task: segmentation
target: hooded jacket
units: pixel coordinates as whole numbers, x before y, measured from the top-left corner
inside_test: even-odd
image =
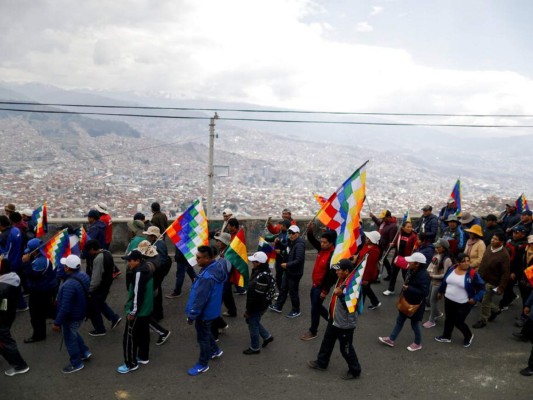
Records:
[[[227,279],[227,273],[224,264],[218,260],[214,260],[201,270],[192,286],[188,301],[186,308],[186,313],[189,320],[213,320],[220,316],[222,303],[222,297],[224,284]]]
[[[31,293],[44,293],[56,290],[59,282],[52,264],[49,260],[40,253],[37,256],[33,261],[24,264],[27,280],[28,288]]]

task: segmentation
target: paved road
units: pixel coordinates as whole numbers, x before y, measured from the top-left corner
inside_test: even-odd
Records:
[[[437,343],[432,338],[441,333],[442,323],[434,329],[423,329],[423,349],[412,354],[405,347],[412,342],[413,334],[407,323],[393,349],[378,343],[377,337],[389,335],[396,317],[395,298],[380,296],[383,306],[375,311],[365,311],[359,320],[355,336],[355,345],[363,370],[361,379],[343,382],[340,377],[347,367],[336,348],[327,372],[310,370],[305,363],[315,358],[320,345],[322,330],[318,339],[304,343],[297,338],[308,329],[310,274],[314,259],[314,253],[307,253],[306,273],[301,285],[302,317],[291,320],[269,311],[263,322],[275,337],[275,341],[259,355],[246,356],[241,353],[248,346],[249,336],[243,318],[228,318],[230,327],[221,338],[222,358],[211,363],[209,372],[197,377],[189,377],[186,372],[196,361],[198,354],[193,327],[186,325],[184,312],[186,297],[164,301],[166,318],[162,322],[173,332],[164,346],[155,346],[156,335],[152,336],[150,363],[127,375],[119,375],[115,370],[122,362],[122,325],[103,337],[93,338],[85,333],[92,328],[86,322],[81,330],[94,356],[83,370],[71,375],[63,375],[60,370],[69,360],[65,348],[59,353],[60,337],[50,332],[46,342],[23,344],[22,339],[30,334],[29,312],[19,314],[13,330],[21,351],[32,369],[28,374],[10,378],[2,375],[0,379],[0,400],[59,399],[174,399],[179,398],[224,399],[277,398],[298,399],[352,398],[410,399],[531,399],[532,378],[521,377],[517,372],[526,365],[531,345],[510,339],[514,317],[519,313],[519,305],[514,305],[486,328],[476,331],[472,348],[465,349],[456,331],[452,344]],[[110,303],[115,310],[121,310],[126,297],[124,278],[120,277],[113,286]],[[239,313],[243,312],[244,296],[236,296]],[[469,318],[468,323],[475,323],[479,309],[475,308]],[[165,281],[166,293],[170,291],[173,276],[169,275]],[[381,293],[386,285],[375,285],[376,293]],[[0,357],[0,369],[8,369],[5,361]],[[186,281],[186,294],[191,281]]]

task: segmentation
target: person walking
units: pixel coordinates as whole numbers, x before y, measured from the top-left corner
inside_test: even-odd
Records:
[[[89,359],[92,355],[79,332],[80,327],[87,314],[89,285],[90,285],[90,278],[87,274],[80,270],[81,262],[80,258],[75,255],[70,255],[65,258],[61,258],[60,262],[64,267],[65,277],[65,281],[59,290],[57,298],[57,315],[51,330],[55,332],[62,332],[65,345],[70,357],[70,363],[62,369],[62,372],[68,374],[79,371],[84,368],[84,361]]]
[[[268,295],[272,287],[275,286],[275,279],[271,276],[269,266],[267,263],[267,255],[263,252],[257,252],[248,258],[252,263],[252,271],[248,286],[245,312],[244,317],[249,329],[250,337],[250,346],[242,352],[246,355],[260,354],[259,337],[263,339],[262,347],[264,348],[275,339],[261,323],[261,318],[268,307],[269,303]]]
[[[476,271],[470,264],[470,258],[464,253],[458,254],[458,263],[447,271],[438,290],[438,299],[444,296],[445,310],[445,314],[444,329],[442,335],[435,337],[435,341],[443,343],[450,343],[454,326],[461,331],[464,337],[463,344],[465,348],[469,348],[472,343],[474,336],[465,321],[473,306],[483,298],[485,287],[485,283]]]
[[[425,309],[425,298],[429,295],[430,278],[425,266],[427,261],[423,254],[416,252],[404,259],[408,262],[408,271],[406,279],[402,289],[403,295],[408,303],[412,305],[420,305],[415,313],[410,317],[400,311],[398,313],[396,324],[391,333],[388,337],[378,337],[379,341],[391,347],[395,347],[395,341],[402,329],[405,322],[408,318],[411,320],[411,327],[415,335],[414,342],[407,346],[407,350],[414,352],[422,349],[421,339],[421,333],[419,324],[422,319]]]
[[[348,371],[342,375],[342,379],[357,379],[361,374],[361,367],[353,343],[353,336],[356,326],[357,312],[350,313],[345,302],[346,280],[352,271],[353,265],[348,259],[341,259],[338,264],[334,264],[332,267],[336,272],[338,279],[330,301],[328,323],[320,349],[316,360],[308,361],[308,366],[314,369],[323,371],[328,367],[330,360],[336,341],[338,340],[341,354],[347,363],[348,367]]]

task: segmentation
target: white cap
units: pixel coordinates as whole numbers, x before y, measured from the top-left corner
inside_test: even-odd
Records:
[[[295,233],[300,233],[300,230],[298,226],[296,225],[291,225],[288,230]]]
[[[28,208],[25,209],[21,211],[21,214],[29,217],[32,217],[33,213],[33,210],[32,210]]]
[[[81,264],[81,260],[80,259],[77,255],[72,254],[68,256],[61,258],[60,261],[61,264],[66,266],[71,269],[79,269]]]
[[[225,215],[233,215],[233,211],[231,209],[227,208],[223,210],[222,214]]]
[[[377,231],[373,231],[369,232],[365,232],[365,236],[370,240],[370,242],[377,245],[378,244],[381,237],[380,233]]]
[[[427,262],[426,258],[423,254],[419,252],[416,252],[411,255],[412,256],[405,257],[405,260],[408,262],[416,262],[421,264],[425,264]]]
[[[258,262],[262,264],[267,262],[268,258],[266,254],[263,252],[260,251],[255,253],[252,256],[248,257],[248,260],[252,262],[254,261]]]

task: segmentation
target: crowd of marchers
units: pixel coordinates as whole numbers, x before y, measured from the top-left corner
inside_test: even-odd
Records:
[[[521,313],[516,318],[516,340],[533,341],[533,291],[528,268],[533,268],[532,212],[526,209],[520,214],[512,204],[499,217],[492,214],[480,219],[465,211],[459,214],[452,199],[436,215],[428,204],[415,227],[407,217],[400,222],[389,209],[377,215],[370,214],[376,229],[361,233],[361,243],[354,255],[332,264],[332,259],[337,242],[337,233],[309,222],[302,231],[287,208],[278,222],[266,221],[266,238],[275,252],[275,263],[271,267],[268,254],[260,250],[247,258],[252,263],[247,287],[235,287],[230,278],[236,268],[224,256],[234,237],[242,228],[230,209],[224,210],[222,229],[210,233],[211,245],[197,247],[195,269],[177,248],[172,259],[164,242],[164,233],[170,223],[157,202],[151,205],[151,219],[138,212],[128,224],[129,242],[124,258],[127,267],[124,277],[126,286],[124,311],[114,311],[106,302],[114,281],[122,274],[109,250],[112,238],[112,219],[106,205],[101,202],[87,213],[86,231],[89,238],[81,251],[76,251],[76,235],[71,231],[71,255],[60,259],[57,269],[45,255],[42,240],[36,237],[30,210],[18,211],[13,203],[6,205],[0,219],[0,352],[10,366],[4,373],[9,376],[27,373],[30,369],[10,332],[17,312],[29,310],[32,333],[21,341],[30,344],[47,340],[47,319],[53,319],[52,330],[62,334],[69,360],[62,373],[80,372],[92,355],[80,332],[83,321],[89,320],[93,328],[87,333],[92,336],[107,335],[106,319],[110,330],[123,325],[123,360],[117,368],[119,374],[129,373],[150,362],[150,331],[157,333],[156,345],[164,345],[172,332],[163,326],[163,296],[169,299],[181,297],[186,274],[192,282],[186,308],[187,323],[195,327],[200,354],[187,374],[194,376],[208,371],[210,360],[223,356],[218,334],[229,326],[225,319],[238,317],[234,295],[246,296],[244,315],[251,341],[242,354],[254,357],[275,340],[271,332],[261,321],[265,311],[282,314],[288,299],[291,306],[284,316],[291,319],[301,317],[300,282],[304,274],[306,241],[317,250],[311,276],[309,329],[299,337],[305,342],[317,338],[322,318],[326,325],[318,355],[307,366],[317,370],[326,370],[337,340],[348,368],[343,379],[359,378],[362,371],[353,342],[358,313],[350,310],[345,300],[351,273],[364,262],[359,301],[371,312],[383,306],[372,286],[382,281],[389,284],[382,296],[398,296],[398,315],[389,335],[377,339],[386,346],[394,347],[405,323],[409,319],[414,337],[407,349],[412,352],[423,349],[421,329],[439,329],[435,341],[451,344],[454,327],[461,331],[463,347],[468,348],[474,343],[474,333],[464,321],[471,312],[478,314],[473,330],[484,329],[515,301],[522,301]],[[176,266],[175,283],[171,292],[163,295],[162,285],[174,262]],[[533,376],[533,347],[527,366],[519,372],[526,376]]]

